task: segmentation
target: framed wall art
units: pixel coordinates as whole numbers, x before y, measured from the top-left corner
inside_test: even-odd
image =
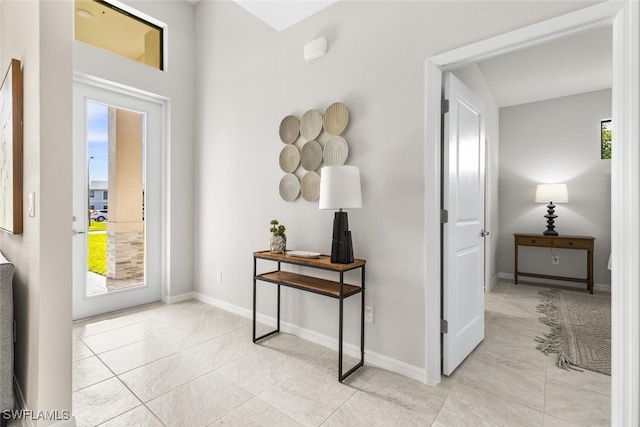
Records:
[[[7,72],[0,87],[0,228],[13,234],[21,234],[23,230],[22,206],[23,152],[23,87],[20,60],[12,59]]]

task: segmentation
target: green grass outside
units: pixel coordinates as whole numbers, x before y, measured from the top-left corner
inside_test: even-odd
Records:
[[[101,275],[106,276],[106,233],[101,233],[97,234],[87,234],[88,244],[88,270]],[[106,223],[92,221],[88,231],[102,231],[106,230]]]
[[[100,222],[94,221],[92,220],[88,229],[88,231],[106,231],[106,227],[107,223],[105,222]]]

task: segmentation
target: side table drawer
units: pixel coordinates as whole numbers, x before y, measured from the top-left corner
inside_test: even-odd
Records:
[[[516,245],[523,246],[532,246],[547,247],[551,247],[551,239],[547,238],[532,237],[524,236],[516,236]]]
[[[593,241],[585,240],[581,239],[561,238],[556,238],[553,242],[553,247],[559,248],[578,249],[591,249],[593,246]]]

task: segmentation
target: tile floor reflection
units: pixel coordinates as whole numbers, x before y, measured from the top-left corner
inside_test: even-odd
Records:
[[[248,319],[194,300],[171,305],[158,303],[73,323],[73,413],[79,426],[401,426],[574,426],[610,424],[610,377],[592,372],[568,372],[555,367],[555,357],[544,355],[535,349],[534,337],[548,331],[548,327],[537,321],[538,287],[500,282],[485,296],[486,338],[451,377],[444,377],[440,386],[432,387],[382,369],[365,365],[342,384],[337,381],[337,352],[288,334],[276,335],[257,344],[251,343],[251,325]],[[344,364],[349,366],[355,361],[347,357]]]

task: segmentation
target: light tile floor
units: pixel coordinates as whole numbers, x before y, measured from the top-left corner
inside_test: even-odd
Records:
[[[280,334],[255,345],[251,341],[250,320],[194,300],[172,305],[154,304],[74,323],[73,410],[78,426],[318,426],[545,426],[610,425],[610,377],[595,373],[566,371],[556,368],[554,357],[544,355],[535,349],[534,338],[549,329],[537,321],[536,306],[540,287],[499,282],[486,297],[486,338],[451,377],[445,377],[439,387],[432,387],[385,370],[367,366],[360,369],[341,385],[337,380],[337,352],[290,335]]]

